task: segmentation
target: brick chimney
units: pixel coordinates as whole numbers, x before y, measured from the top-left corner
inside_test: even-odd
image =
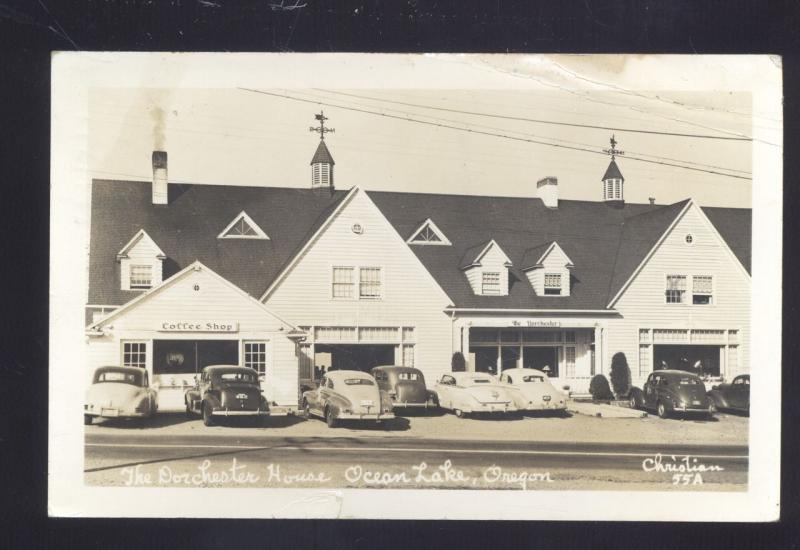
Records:
[[[167,164],[167,152],[163,151],[153,151],[152,156],[153,177],[152,186],[152,203],[157,204],[164,205],[168,204],[168,187]]]
[[[545,177],[537,182],[537,194],[547,208],[558,209],[558,183],[556,177]]]

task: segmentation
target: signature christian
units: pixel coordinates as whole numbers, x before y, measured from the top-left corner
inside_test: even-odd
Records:
[[[699,461],[698,458],[687,455],[682,456],[670,455],[665,456],[657,452],[653,457],[645,458],[642,463],[642,470],[646,472],[663,473],[672,474],[672,485],[699,485],[703,483],[703,479],[701,474],[712,472],[720,472],[724,471],[724,467],[714,464],[708,465]]]

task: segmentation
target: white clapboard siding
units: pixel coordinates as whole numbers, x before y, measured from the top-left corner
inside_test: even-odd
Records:
[[[97,337],[87,338],[86,351],[86,365],[87,381],[90,383],[95,370],[101,366],[116,366],[120,365],[120,349],[119,342],[114,338],[107,335],[102,337]],[[54,368],[59,368],[64,366],[53,365]]]
[[[152,286],[154,287],[161,283],[163,279],[163,261],[158,257],[162,252],[150,237],[144,233],[127,252],[127,257],[121,260],[121,288],[124,290],[130,290],[130,265],[150,265],[152,274]]]
[[[429,385],[442,373],[450,370],[451,348],[451,320],[443,311],[451,303],[407,245],[365,193],[359,190],[300,259],[288,275],[265,299],[268,308],[296,326],[415,326],[416,352],[415,365],[423,371]],[[381,300],[332,299],[332,266],[381,267],[383,277],[383,296]],[[358,223],[364,231],[357,233],[351,229]]]
[[[698,206],[692,204],[614,306],[622,316],[609,321],[604,357],[604,369],[607,373],[613,353],[624,352],[635,381],[641,382],[644,376],[638,378],[640,328],[663,328],[739,330],[740,360],[736,371],[726,373],[729,378],[740,372],[749,372],[750,306],[750,279],[706,220]],[[713,305],[691,305],[691,279],[692,275],[712,275],[714,288]],[[667,274],[687,275],[687,304],[665,304],[665,283]],[[686,244],[686,234],[692,234],[692,244]]]

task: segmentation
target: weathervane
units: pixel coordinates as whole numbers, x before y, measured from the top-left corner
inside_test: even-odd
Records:
[[[319,123],[319,127],[315,127],[313,126],[309,127],[309,131],[318,132],[322,141],[324,138],[325,134],[331,132],[331,133],[335,132],[335,129],[325,127],[325,122],[329,118],[324,116],[324,112],[321,110],[320,114],[315,114],[315,118]]]
[[[625,154],[623,150],[616,149],[617,142],[614,135],[612,133],[612,138],[610,139],[611,149],[603,149],[604,153],[611,155],[613,161],[615,156],[620,155],[618,156],[622,156]]]

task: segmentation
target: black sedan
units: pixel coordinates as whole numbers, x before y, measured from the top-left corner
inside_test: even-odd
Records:
[[[750,401],[750,374],[736,376],[730,383],[725,383],[714,386],[708,393],[709,398],[711,399],[715,408],[719,410],[732,410],[742,412],[749,413]]]
[[[650,374],[642,390],[635,389],[631,391],[631,405],[640,408],[655,410],[660,418],[666,418],[675,413],[701,413],[712,417],[714,410],[713,402],[706,394],[705,387],[702,381],[697,375],[679,370],[659,370]]]

